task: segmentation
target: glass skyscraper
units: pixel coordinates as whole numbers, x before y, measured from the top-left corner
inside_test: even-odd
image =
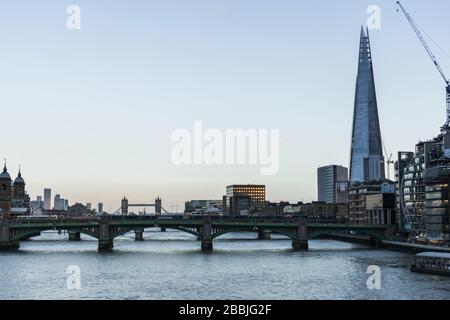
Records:
[[[371,51],[369,33],[362,28],[361,30],[359,60],[354,109],[350,166],[350,180],[353,182],[366,182],[383,180],[385,177],[384,160],[380,129],[376,94]]]
[[[346,198],[348,179],[348,169],[344,167],[336,165],[331,165],[327,166],[321,167],[317,169],[318,194],[318,202],[325,202],[329,204],[339,204],[347,202]]]

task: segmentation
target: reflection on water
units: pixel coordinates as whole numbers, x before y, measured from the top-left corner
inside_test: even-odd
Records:
[[[292,252],[290,240],[274,235],[271,241],[255,241],[256,235],[251,233],[227,234],[214,241],[214,252],[210,254],[201,254],[200,243],[192,235],[170,230],[164,233],[151,230],[144,232],[145,241],[135,242],[133,233],[115,239],[113,253],[97,253],[97,241],[82,234],[82,242],[67,242],[68,235],[59,235],[55,232],[46,232],[30,241],[22,242],[20,251],[16,253],[0,253],[0,299],[450,299],[450,278],[410,273],[411,256],[407,254],[373,249],[362,246],[332,241],[310,241],[310,250],[306,252]],[[382,290],[368,290],[366,283],[368,277],[366,273],[368,265],[381,266]],[[68,265],[78,265],[81,269],[81,290],[69,290],[66,285],[67,277],[65,270]]]

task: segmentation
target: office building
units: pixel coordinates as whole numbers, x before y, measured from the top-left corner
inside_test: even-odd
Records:
[[[227,186],[225,209],[226,207],[225,213],[232,215],[248,215],[254,210],[265,205],[266,200],[265,187],[264,185],[231,185]]]
[[[51,189],[47,188],[45,189],[44,190],[44,209],[46,210],[50,210],[52,209],[51,196]]]
[[[223,212],[223,201],[222,199],[220,200],[193,200],[185,202],[185,213],[191,213],[198,214],[210,212]]]
[[[428,141],[417,143],[415,152],[400,152],[395,166],[396,172],[397,194],[397,217],[400,222],[400,227],[403,231],[411,233],[424,239],[450,241],[449,223],[450,215],[448,204],[450,200],[448,190],[448,170],[450,170],[450,159],[445,151],[450,143],[450,132],[443,130],[438,136]]]
[[[324,202],[315,202],[307,203],[299,202],[298,204],[290,205],[285,206],[283,211],[285,215],[291,215],[295,216],[298,215],[308,217],[309,220],[321,220],[334,221],[343,223],[347,222],[348,218],[348,206],[342,203],[340,204],[332,204]]]
[[[364,182],[381,181],[385,179],[384,160],[382,145],[376,93],[369,35],[369,31],[362,28],[361,32],[360,41],[359,59],[357,79],[354,108],[350,166],[350,182]]]
[[[67,211],[68,209],[68,200],[61,198],[60,194],[56,194],[54,200],[54,205],[53,210],[63,211]]]
[[[395,193],[391,192],[387,193],[382,193],[370,194],[366,195],[366,207],[368,218],[368,224],[375,225],[392,225],[396,224],[396,220]]]
[[[317,174],[318,194],[318,201],[327,203],[331,204],[342,203],[346,203],[347,201],[348,169],[342,166],[334,165],[319,167]]]
[[[348,197],[349,219],[349,224],[369,224],[369,216],[368,209],[371,209],[373,207],[368,207],[368,200],[367,198],[371,195],[386,194],[384,193],[392,194],[395,198],[395,186],[394,182],[386,181],[382,183],[375,181],[372,183],[367,182],[361,183],[353,183],[349,186]]]

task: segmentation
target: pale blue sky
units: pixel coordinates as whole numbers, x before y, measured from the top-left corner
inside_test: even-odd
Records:
[[[428,139],[437,134],[445,116],[444,85],[403,15],[397,12],[395,1],[352,0],[340,1],[267,0],[87,1],[18,1],[0,3],[0,37],[2,45],[0,64],[0,94],[2,134],[0,157],[7,157],[10,171],[15,175],[20,162],[32,198],[48,186],[73,202],[104,202],[106,210],[119,208],[122,195],[127,195],[131,201],[149,201],[160,194],[167,209],[176,204],[181,208],[185,200],[203,198],[221,198],[226,185],[236,183],[265,183],[269,200],[308,201],[316,198],[316,170],[318,166],[334,163],[348,165],[360,27],[367,19],[366,8],[372,4],[381,6],[382,29],[371,32],[382,135],[390,152],[412,149],[419,139]],[[170,162],[171,134],[177,128],[191,129],[194,120],[201,120],[206,127],[220,129],[235,128],[280,129],[281,140],[280,173],[274,176],[261,176],[257,166],[175,166]],[[444,50],[450,52],[448,15],[450,4],[447,0],[403,0],[404,4],[421,26]],[[82,28],[79,32],[66,30],[66,8],[71,4],[79,5],[82,13]],[[450,75],[450,58],[432,45],[444,68]]]

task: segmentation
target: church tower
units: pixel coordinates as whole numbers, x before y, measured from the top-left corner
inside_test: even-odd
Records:
[[[12,197],[11,184],[12,180],[7,170],[6,163],[5,163],[2,174],[1,172],[0,175],[0,217],[3,219],[9,219],[11,215],[11,195]]]
[[[13,191],[14,197],[15,198],[21,198],[26,196],[25,185],[26,187],[26,185],[21,173],[21,171],[19,168],[19,172],[17,177],[14,181],[13,188],[14,186],[14,193]]]

